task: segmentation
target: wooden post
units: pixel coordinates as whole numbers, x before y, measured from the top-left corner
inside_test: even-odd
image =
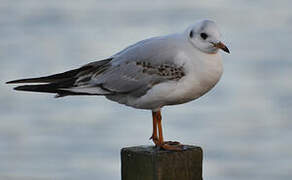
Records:
[[[202,166],[203,152],[200,147],[185,145],[185,150],[181,151],[170,151],[160,150],[152,146],[140,146],[123,148],[121,151],[122,175],[122,180],[202,180]]]

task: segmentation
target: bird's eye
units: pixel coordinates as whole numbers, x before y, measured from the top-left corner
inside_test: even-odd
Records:
[[[191,30],[189,35],[191,39],[193,36],[193,31],[192,32]]]
[[[208,38],[208,35],[205,33],[201,33],[200,35],[203,40],[204,38],[204,40]]]

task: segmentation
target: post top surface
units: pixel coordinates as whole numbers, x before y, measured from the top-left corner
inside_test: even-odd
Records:
[[[145,145],[141,145],[139,146],[135,146],[122,148],[121,150],[122,152],[126,151],[135,153],[148,154],[155,154],[174,153],[188,151],[198,151],[202,152],[202,148],[197,146],[189,145],[184,145],[184,149],[181,151],[172,151],[164,150],[154,146]]]

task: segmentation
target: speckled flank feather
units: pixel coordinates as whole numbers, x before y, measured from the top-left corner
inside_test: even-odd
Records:
[[[160,76],[165,77],[170,80],[178,80],[184,76],[185,75],[183,71],[183,67],[178,67],[173,64],[163,64],[158,66],[154,66],[149,62],[141,61],[137,61],[136,64],[137,66],[141,66],[143,70],[142,69],[142,73],[145,73],[151,75],[155,74]]]

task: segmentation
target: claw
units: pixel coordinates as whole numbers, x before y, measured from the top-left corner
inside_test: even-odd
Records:
[[[153,134],[149,139],[149,140],[153,139]]]
[[[155,145],[159,146],[159,141],[157,137],[154,137],[153,135],[148,139],[153,141]]]

